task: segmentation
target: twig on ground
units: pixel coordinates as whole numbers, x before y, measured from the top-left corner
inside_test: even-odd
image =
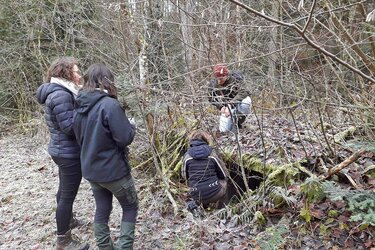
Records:
[[[353,179],[348,173],[344,173],[345,176],[349,181],[354,188],[357,189],[359,188],[357,184]]]
[[[325,180],[333,175],[337,173],[343,169],[348,166],[362,156],[362,155],[365,151],[366,150],[362,149],[353,154],[342,162],[336,166],[330,169],[327,173],[320,176],[319,179],[321,180]]]

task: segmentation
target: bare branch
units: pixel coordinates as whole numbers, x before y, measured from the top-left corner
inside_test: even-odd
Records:
[[[375,75],[375,64],[373,64],[367,56],[356,43],[352,37],[342,24],[341,22],[332,11],[329,11],[330,17],[337,29],[341,32],[342,32],[344,38],[350,45],[354,51],[361,59],[367,68]],[[330,10],[329,3],[326,1],[324,1],[326,9]]]
[[[269,16],[268,16],[262,12],[257,11],[246,5],[238,1],[234,0],[228,0],[231,2],[239,6],[240,6],[250,12],[258,16],[260,16],[265,19],[274,23],[280,24],[280,25],[292,28],[294,29],[298,29],[298,27],[294,24],[289,23],[281,21],[277,19],[273,18]]]
[[[281,21],[273,18],[253,9],[250,7],[236,0],[228,0],[231,2],[235,4],[240,6],[248,11],[269,21],[294,29],[309,45],[330,58],[359,75],[373,83],[375,83],[375,79],[368,75],[367,75],[355,67],[351,65],[347,62],[337,57],[333,54],[323,48],[318,44],[311,40],[297,25]]]
[[[302,31],[304,34],[312,18],[314,12],[313,11],[316,5],[316,0],[314,0],[310,10],[308,18],[304,27]]]

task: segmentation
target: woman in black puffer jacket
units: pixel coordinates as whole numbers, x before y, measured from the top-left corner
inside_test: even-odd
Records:
[[[78,66],[78,62],[73,58],[65,57],[59,59],[52,63],[47,73],[47,83],[42,84],[38,89],[36,94],[39,103],[44,105],[45,111],[45,119],[50,132],[50,142],[48,147],[48,151],[54,162],[58,165],[59,171],[59,187],[56,195],[57,205],[56,213],[57,233],[57,245],[56,249],[86,249],[90,246],[72,238],[71,233],[71,227],[75,225],[71,224],[73,202],[77,194],[82,177],[80,159],[80,148],[76,141],[72,126],[73,122],[74,99],[78,92],[81,77]]]

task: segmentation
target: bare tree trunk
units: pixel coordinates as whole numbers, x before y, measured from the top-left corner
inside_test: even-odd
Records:
[[[181,31],[182,35],[183,43],[182,47],[186,49],[184,51],[185,53],[185,72],[189,72],[192,70],[193,56],[193,44],[192,25],[192,21],[191,16],[189,16],[194,10],[194,4],[192,0],[185,0],[183,4],[183,6],[180,10],[180,16],[182,25],[181,26]],[[185,78],[185,79],[189,85],[192,81],[192,76],[188,73]]]
[[[372,52],[372,56],[375,57],[375,45],[374,32],[373,34],[368,26],[365,26],[365,28],[369,35],[370,44]],[[365,19],[366,17],[366,11],[364,6],[363,3],[361,3],[358,8],[360,12],[362,18]]]
[[[281,86],[282,83],[283,85],[284,79],[284,70],[285,72],[284,65],[284,57],[285,56],[281,55],[279,61],[278,60],[278,65],[280,65],[279,73],[280,77],[278,80]],[[278,48],[283,48],[284,46],[284,27],[281,25],[279,28],[279,44]],[[278,5],[280,6],[279,11],[279,16],[281,21],[283,21],[283,14],[281,6],[282,2],[282,0],[278,0]],[[283,96],[282,95],[278,95],[280,96],[279,101],[279,105],[282,106],[283,98]]]
[[[163,60],[163,40],[162,29],[164,13],[164,1],[156,1],[148,0],[148,7],[145,12],[146,12],[147,31],[144,34],[145,40],[147,45],[146,48],[147,57],[148,73],[148,79],[153,86],[154,87],[164,88],[167,87],[160,84],[166,80],[168,75],[167,68],[167,60]]]
[[[274,52],[273,54],[272,52],[276,51],[276,42],[278,34],[278,28],[279,27],[275,26],[271,28],[270,35],[270,39],[268,43],[268,49],[269,53],[272,53],[268,58],[268,79],[273,87],[276,83],[276,64],[277,56]],[[279,5],[278,0],[274,0],[272,4],[271,10],[271,14],[274,18],[279,19]]]
[[[146,20],[144,15],[142,15],[143,35],[138,39],[139,49],[138,59],[139,73],[139,79],[141,88],[143,89],[146,87],[147,67],[147,62],[146,45],[145,36],[147,35],[147,31],[148,29]]]
[[[236,56],[236,61],[240,61],[243,59],[242,57],[242,53],[243,45],[242,47],[243,36],[243,32],[240,32],[242,31],[238,29],[236,32],[237,41]],[[235,14],[234,19],[235,17],[235,22],[238,26],[240,24],[241,18],[240,20],[241,14],[241,10],[240,6],[236,6],[235,9]],[[238,66],[240,66],[239,64]]]

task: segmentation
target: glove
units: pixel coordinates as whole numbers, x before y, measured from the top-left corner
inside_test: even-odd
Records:
[[[135,121],[135,120],[134,116],[133,118],[130,118],[129,121],[132,127],[136,128],[137,126],[135,125],[137,125]]]

